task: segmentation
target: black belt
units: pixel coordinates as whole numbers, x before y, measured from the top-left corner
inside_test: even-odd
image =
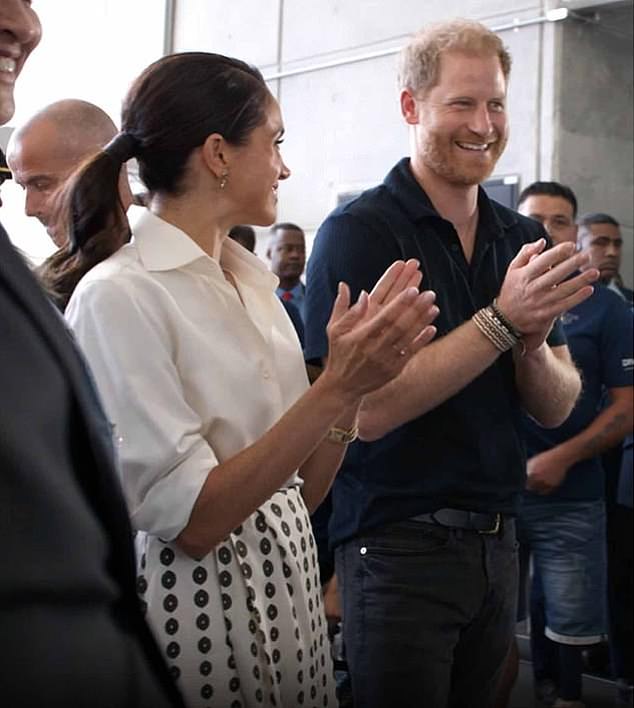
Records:
[[[494,514],[475,512],[449,508],[442,508],[434,512],[418,515],[409,519],[413,521],[436,524],[444,527],[467,530],[472,530],[482,534],[495,534],[500,531],[502,524],[502,515],[498,513]]]

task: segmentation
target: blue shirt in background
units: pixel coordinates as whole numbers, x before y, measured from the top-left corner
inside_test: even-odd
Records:
[[[305,285],[300,281],[298,284],[289,290],[279,287],[276,290],[276,294],[282,301],[292,305],[298,310],[299,314],[303,322],[305,317],[304,309],[305,293]]]
[[[561,317],[572,357],[581,372],[583,381],[583,391],[572,413],[563,425],[553,429],[542,428],[526,415],[524,422],[525,435],[528,457],[550,449],[570,439],[587,428],[600,412],[606,389],[633,385],[633,323],[632,312],[623,299],[604,286],[597,285],[592,296]],[[558,500],[596,500],[604,497],[604,476],[599,456],[580,461],[570,469],[562,485],[546,496],[526,491],[526,497],[532,502]]]

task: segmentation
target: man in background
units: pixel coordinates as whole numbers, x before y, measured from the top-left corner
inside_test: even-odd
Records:
[[[632,646],[634,642],[632,622],[633,610],[632,582],[633,534],[633,514],[631,504],[624,504],[619,493],[624,481],[631,478],[632,472],[624,462],[623,447],[619,444],[604,452],[602,458],[606,479],[606,503],[607,527],[609,616],[610,622],[609,640],[611,669],[620,686],[620,694],[626,696],[625,705],[631,705],[633,676]],[[600,271],[603,284],[620,296],[631,307],[634,303],[634,294],[632,290],[624,286],[620,273],[623,241],[619,222],[612,216],[603,212],[586,213],[579,218],[578,244],[589,255],[592,265]],[[589,666],[604,669],[607,662],[606,653],[598,647],[586,652],[585,658]],[[631,436],[629,454],[631,460]]]
[[[254,228],[249,225],[236,225],[229,230],[228,237],[235,241],[252,253],[255,253],[256,235]],[[304,347],[304,326],[302,318],[296,305],[292,303],[290,298],[281,298],[282,305],[290,318],[296,332],[302,348]],[[278,296],[280,290],[278,287]]]
[[[631,305],[633,304],[634,294],[632,290],[624,286],[620,274],[623,240],[620,230],[620,224],[616,219],[608,214],[599,212],[584,214],[578,221],[579,225],[578,239],[580,248],[589,254],[591,261],[591,266],[598,269],[600,273],[600,281],[618,294]]]
[[[304,309],[305,287],[300,278],[304,271],[306,260],[305,236],[303,230],[298,226],[292,223],[277,223],[270,228],[270,239],[266,254],[271,262],[271,269],[278,277],[280,282],[276,292],[282,300],[295,306],[304,321]]]
[[[597,286],[591,297],[564,313],[562,319],[572,357],[580,369],[584,383],[583,392],[569,418],[560,427],[545,429],[526,416],[524,426],[528,454],[527,473],[527,493],[524,497],[519,518],[519,538],[532,557],[530,605],[532,662],[537,695],[541,700],[558,708],[582,708],[582,648],[602,643],[608,628],[605,601],[607,572],[604,493],[605,485],[600,455],[613,446],[620,445],[633,428],[632,368],[632,315],[623,299],[605,287]],[[556,182],[535,182],[520,194],[518,212],[543,224],[554,244],[577,243],[577,200],[571,189]],[[592,259],[597,267],[606,260]],[[601,406],[606,391],[608,400]]]
[[[183,704],[144,618],[136,590],[132,531],[116,475],[111,427],[106,419],[84,363],[62,321],[0,226],[0,537],[2,541],[2,568],[0,572],[0,695],[2,704],[14,708],[90,706],[96,708],[183,708]],[[0,0],[0,124],[8,123],[14,112],[14,82],[41,36],[40,22],[30,3],[19,0]]]
[[[56,199],[61,189],[71,175],[84,161],[108,143],[118,133],[115,124],[103,110],[94,104],[78,99],[65,99],[49,105],[39,111],[13,133],[9,142],[7,160],[16,181],[25,191],[25,212],[27,216],[38,218],[57,247],[61,248],[65,244],[66,236],[56,223]],[[126,174],[122,172],[120,191],[125,211],[132,202],[132,196]]]

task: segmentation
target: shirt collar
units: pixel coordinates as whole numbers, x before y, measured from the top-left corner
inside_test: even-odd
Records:
[[[209,258],[205,252],[182,230],[157,216],[148,209],[144,209],[144,213],[140,215],[133,230],[134,243],[142,263],[148,271],[166,271],[180,268],[202,258]]]
[[[293,296],[293,297],[298,299],[304,296],[304,292],[303,285],[300,280],[294,287],[287,290],[281,287],[276,288],[279,291],[286,292],[290,292]]]
[[[148,271],[166,271],[178,269],[200,260],[208,263],[218,276],[223,277],[221,268],[227,269],[242,282],[272,290],[278,285],[278,278],[266,268],[265,264],[256,256],[231,239],[225,239],[221,253],[220,264],[205,253],[202,248],[182,230],[157,216],[146,208],[138,219],[133,231],[134,243],[142,263]]]
[[[623,292],[614,278],[612,278],[609,283],[608,282],[607,288],[611,290],[617,294],[623,299],[626,300],[626,298]]]
[[[402,158],[392,169],[386,177],[383,184],[414,223],[427,219],[433,218],[437,219],[442,218],[437,212],[428,196],[416,180],[410,168],[410,158]],[[516,214],[511,209],[495,210],[484,189],[480,186],[478,190],[478,198],[479,218],[478,229],[483,228],[483,233],[489,233],[494,237],[503,236],[506,230],[518,222]]]

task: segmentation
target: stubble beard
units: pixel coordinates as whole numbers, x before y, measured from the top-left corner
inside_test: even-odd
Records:
[[[494,143],[488,148],[490,159],[485,164],[469,166],[458,162],[451,153],[453,148],[444,144],[438,136],[431,135],[425,144],[422,156],[423,163],[433,172],[451,184],[461,186],[468,187],[481,184],[491,175],[499,159],[505,148],[507,141],[507,137],[498,137]]]

